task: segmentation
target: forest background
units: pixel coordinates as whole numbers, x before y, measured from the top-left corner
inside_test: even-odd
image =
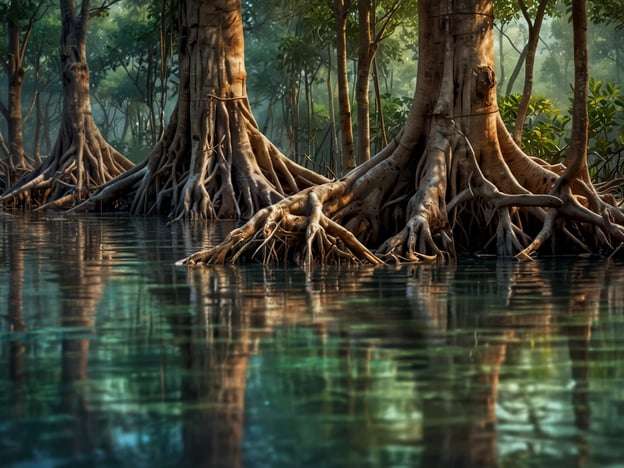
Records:
[[[256,0],[243,2],[248,97],[261,130],[276,146],[298,163],[328,176],[341,174],[341,163],[335,70],[333,12],[329,1]],[[143,159],[159,140],[177,99],[177,21],[175,1],[106,1],[89,23],[87,48],[94,120],[105,140],[135,163]],[[588,155],[591,175],[598,181],[624,176],[624,94],[621,85],[624,74],[624,16],[616,1],[589,2],[590,132]],[[535,56],[532,94],[520,141],[525,152],[558,163],[563,159],[570,132],[570,111],[574,68],[567,2],[549,2],[541,29]],[[378,46],[371,72],[370,103],[371,154],[377,153],[398,133],[408,115],[415,86],[415,69],[418,58],[416,1],[412,0],[384,0],[375,3],[372,31],[379,31]],[[24,56],[25,73],[22,91],[25,155],[35,163],[45,157],[52,149],[61,122],[63,93],[60,78],[59,50],[61,23],[57,2],[48,0],[22,1],[19,19],[28,35]],[[534,24],[536,2],[495,1],[495,22],[497,91],[501,113],[511,133],[524,84],[526,51]],[[348,48],[350,88],[354,94],[358,55],[357,7],[351,9],[348,26]],[[0,90],[8,89],[10,1],[0,3],[2,18],[0,41],[5,72],[0,77]],[[0,133],[7,135],[8,106],[5,96],[0,95],[0,108],[5,118],[0,121]],[[8,158],[9,149],[2,140],[2,159]]]

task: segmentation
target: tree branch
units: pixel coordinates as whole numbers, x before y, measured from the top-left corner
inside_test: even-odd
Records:
[[[115,4],[120,2],[122,0],[104,0],[100,5],[91,9],[89,9],[88,14],[88,18],[90,19],[98,16],[102,14],[112,6]]]

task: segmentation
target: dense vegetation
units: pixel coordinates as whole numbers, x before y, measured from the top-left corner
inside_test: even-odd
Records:
[[[549,240],[551,251],[616,252],[624,241],[624,216],[619,189],[622,111],[620,50],[617,46],[624,24],[616,2],[535,0],[531,2],[402,0],[309,2],[244,2],[233,0],[126,3],[110,0],[92,6],[89,0],[60,0],[60,68],[62,95],[55,141],[42,159],[42,110],[38,80],[33,81],[31,109],[23,111],[32,40],[55,9],[52,0],[12,0],[6,7],[8,52],[4,62],[8,86],[6,163],[3,167],[2,206],[33,208],[113,209],[138,214],[167,214],[173,219],[248,218],[248,224],[232,233],[213,253],[201,252],[188,261],[236,261],[247,249],[265,260],[381,262],[455,257],[457,250],[529,258]],[[52,70],[55,60],[39,53],[31,61]],[[589,56],[600,60],[599,72],[590,74]],[[548,95],[537,84],[546,82],[556,83]],[[36,116],[34,128],[25,126],[33,110]],[[570,242],[554,242],[558,231]],[[24,141],[33,141],[32,158]]]
[[[329,174],[340,172],[340,151],[334,131],[336,105],[330,106],[327,90],[335,86],[332,21],[334,16],[327,2],[297,2],[286,0],[244,1],[248,93],[260,127],[279,148],[299,162]],[[169,5],[162,13],[160,1],[117,1],[90,22],[88,37],[88,57],[91,74],[91,97],[95,120],[105,140],[136,163],[145,157],[161,136],[167,118],[174,105],[177,91],[176,22],[175,6]],[[59,68],[60,17],[57,2],[48,0],[21,0],[18,16],[24,41],[27,28],[32,27],[24,53],[23,114],[26,157],[34,162],[50,153],[58,130],[62,97]],[[624,69],[622,14],[616,2],[595,2],[591,10],[590,72],[593,78],[591,110],[592,135],[590,151],[593,172],[600,178],[622,176],[621,160],[624,143],[624,93],[621,86]],[[535,69],[534,92],[521,144],[538,156],[557,160],[566,144],[572,81],[571,34],[564,5],[550,9],[541,32]],[[377,152],[402,128],[413,96],[416,40],[415,0],[400,0],[400,8],[380,40],[372,76],[379,89],[377,98],[371,100],[371,152]],[[522,88],[522,75],[514,72],[528,38],[528,27],[516,1],[495,1],[498,91],[505,120],[511,128],[515,120],[514,108]],[[5,73],[0,75],[0,89],[8,90],[8,20],[1,24],[0,46]],[[349,17],[348,40],[349,64],[355,69],[357,49],[356,9]],[[8,159],[7,118],[0,120],[0,131],[4,137],[2,160]],[[378,2],[378,23],[384,20],[384,14],[394,8],[396,1]],[[8,111],[5,90],[0,97],[1,108],[6,118]],[[9,17],[9,0],[0,5],[3,19]]]

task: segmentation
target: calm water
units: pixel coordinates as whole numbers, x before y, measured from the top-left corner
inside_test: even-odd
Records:
[[[620,466],[624,461],[624,265],[585,259],[527,263],[463,260],[454,265],[395,268],[319,268],[307,273],[298,268],[214,267],[188,270],[173,261],[222,236],[219,224],[203,231],[154,219],[74,217],[0,218],[0,466],[222,466],[226,467],[505,466]]]

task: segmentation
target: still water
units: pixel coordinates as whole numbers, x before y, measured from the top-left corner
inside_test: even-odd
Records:
[[[526,263],[463,259],[454,265],[421,265],[398,268],[318,268],[307,271],[295,267],[225,266],[190,269],[174,265],[174,261],[220,238],[231,225],[169,226],[163,219],[107,217],[0,217],[0,466],[221,466],[225,467],[612,466],[624,464],[624,264],[580,258]]]

